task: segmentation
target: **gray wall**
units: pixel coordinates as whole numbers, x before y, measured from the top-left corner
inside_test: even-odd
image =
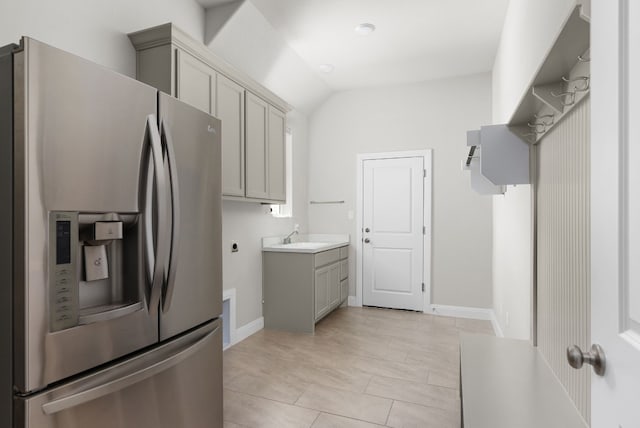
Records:
[[[135,0],[116,0],[100,2],[73,0],[46,1],[38,0],[1,0],[0,5],[0,45],[17,42],[21,36],[28,36],[83,57],[135,78],[135,51],[128,38],[127,33],[172,21],[198,40],[203,40],[205,15],[203,8],[194,0]]]
[[[491,83],[489,73],[427,82],[419,84],[347,91],[333,95],[313,113],[309,120],[309,200],[346,200],[344,205],[313,205],[309,207],[309,229],[315,233],[348,233],[356,237],[356,219],[349,219],[349,210],[356,214],[356,155],[362,153],[414,150],[432,148],[434,158],[432,296],[432,303],[447,305],[488,308],[492,305],[491,289],[492,217],[491,198],[478,195],[470,189],[468,173],[461,171],[460,162],[466,154],[466,131],[488,123],[491,118]],[[350,278],[355,278],[355,263],[351,263]],[[355,246],[351,245],[351,260],[356,260],[354,252]],[[350,293],[355,296],[355,280]]]

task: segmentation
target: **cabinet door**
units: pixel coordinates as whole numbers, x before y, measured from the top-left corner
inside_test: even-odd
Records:
[[[348,264],[348,260],[342,260],[340,263],[340,279],[343,280],[347,278],[348,276],[348,272],[349,268]]]
[[[341,304],[348,299],[349,289],[349,283],[348,279],[345,279],[340,282],[340,287],[341,291],[340,292],[340,304]]]
[[[340,263],[336,263],[329,266],[330,296],[330,310],[338,306],[340,302],[341,293],[340,274]]]
[[[244,197],[245,195],[245,115],[245,91],[243,87],[222,75],[217,75],[217,116],[222,122],[222,178],[223,194]]]
[[[268,178],[269,180],[268,163],[269,156],[268,149],[267,133],[268,115],[268,104],[258,97],[247,91],[245,108],[246,112],[246,147],[245,158],[246,178],[246,196],[249,198],[268,199],[269,195]]]
[[[215,115],[216,83],[216,73],[214,69],[186,52],[176,49],[177,63],[176,86],[176,97],[181,100],[195,107],[212,115]]]
[[[330,293],[330,275],[329,266],[315,270],[315,280],[314,284],[315,292],[315,319],[317,320],[326,314],[330,309],[329,303]]]
[[[269,191],[269,199],[279,201],[286,201],[286,148],[285,144],[286,118],[285,114],[272,106],[269,106],[268,135],[269,165],[268,163],[269,179],[268,187]]]

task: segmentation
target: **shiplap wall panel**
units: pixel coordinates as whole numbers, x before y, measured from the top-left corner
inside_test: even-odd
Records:
[[[590,349],[590,168],[590,137],[589,133],[590,115],[590,99],[586,98],[577,106],[538,143],[537,186],[537,253],[538,267],[537,271],[538,301],[537,311],[538,347],[588,423],[590,419],[590,366],[577,371],[569,366],[566,359],[566,347],[573,344],[580,346],[583,351]]]

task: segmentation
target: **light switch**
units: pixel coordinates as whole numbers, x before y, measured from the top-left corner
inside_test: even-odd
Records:
[[[85,275],[86,281],[92,281],[109,278],[108,262],[106,252],[106,247],[103,245],[92,246],[84,245],[85,267]]]

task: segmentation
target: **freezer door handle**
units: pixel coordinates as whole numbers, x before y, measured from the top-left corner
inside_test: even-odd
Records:
[[[163,294],[163,312],[167,312],[170,308],[172,300],[178,260],[180,237],[180,204],[178,178],[175,154],[172,137],[169,126],[163,119],[160,126],[160,131],[163,147],[163,151],[166,151],[169,169],[171,212],[171,243],[169,247],[169,257],[168,266],[165,270],[165,288]]]
[[[164,273],[162,261],[166,252],[167,219],[166,206],[166,181],[161,140],[155,115],[147,116],[145,139],[149,142],[153,164],[146,163],[147,178],[146,185],[144,222],[145,226],[145,242],[148,279],[150,284],[149,303],[149,313],[154,314],[159,304]],[[154,214],[157,221],[156,228],[156,241],[154,246],[154,229],[153,224]],[[155,192],[151,189],[151,184],[154,180],[156,185]],[[155,193],[155,209],[152,209],[154,193]]]
[[[114,379],[110,370],[100,376],[87,380],[87,385],[77,387],[78,391],[73,394],[54,399],[42,405],[42,409],[45,414],[50,415],[75,407],[90,401],[119,391],[163,372],[173,367],[197,353],[212,340],[220,328],[219,324],[210,332],[196,341],[181,347],[166,357],[155,356],[154,352],[113,368],[125,373]]]

